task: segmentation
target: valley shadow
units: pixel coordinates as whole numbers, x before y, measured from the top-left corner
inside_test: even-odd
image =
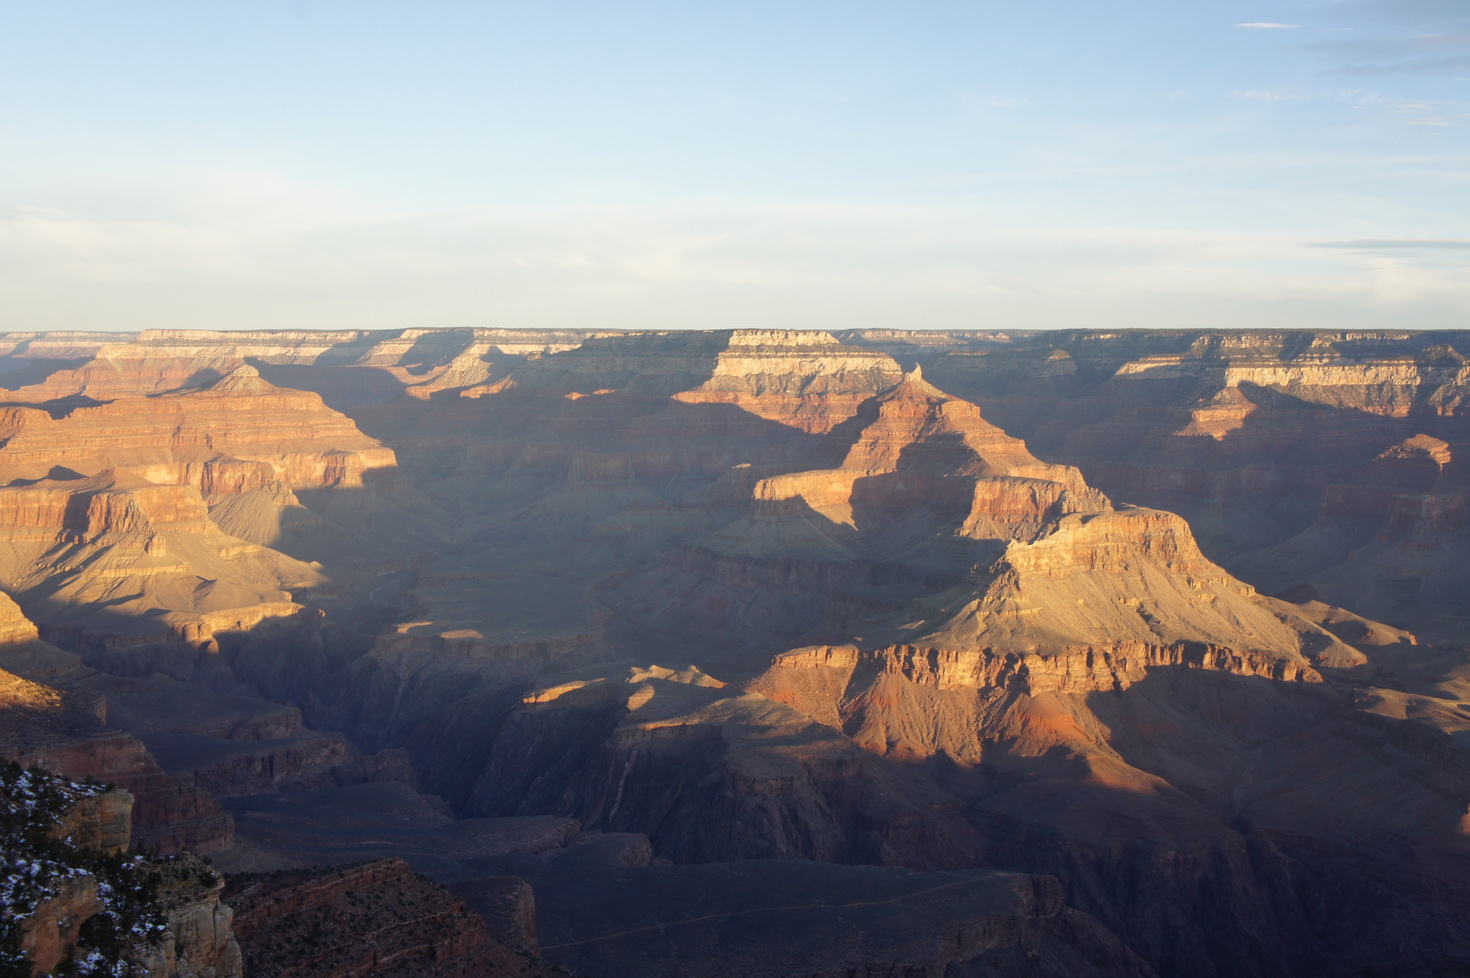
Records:
[[[258,370],[262,378],[273,385],[284,388],[308,391],[318,394],[329,408],[351,415],[351,409],[399,397],[407,385],[385,369],[376,367],[316,365],[276,365],[254,358],[248,358],[247,362]]]
[[[1086,707],[1107,740],[1095,756],[1085,744],[1046,747],[1002,740],[986,743],[982,762],[962,765],[942,757],[884,760],[920,770],[937,786],[960,800],[983,841],[976,866],[1056,876],[1063,882],[1070,905],[1095,916],[1164,975],[1333,976],[1358,973],[1407,974],[1453,962],[1470,934],[1470,923],[1458,909],[1470,898],[1470,851],[1457,827],[1470,796],[1470,754],[1423,723],[1392,721],[1354,711],[1349,689],[1331,684],[1294,683],[1179,666],[1151,668],[1145,678],[1125,688],[1085,694]],[[1110,754],[1137,771],[1134,782],[1107,760]]]
[[[571,481],[582,488],[638,483],[663,496],[710,483],[739,465],[775,466],[785,471],[801,470],[824,437],[764,418],[729,403],[685,403],[659,393],[613,392],[572,396],[512,390],[478,399],[441,396],[425,399],[403,397],[384,403],[345,409],[363,431],[393,450],[405,475],[416,485],[430,491],[439,481],[472,478],[483,488],[490,482],[511,478],[528,482],[523,496],[528,500],[539,493],[530,482],[542,479],[541,493]],[[454,492],[474,490],[456,485]]]
[[[41,384],[58,372],[74,370],[90,362],[93,357],[69,358],[37,358],[33,359],[17,356],[19,349],[0,359],[0,388],[13,390]],[[15,369],[4,369],[14,364],[20,365]]]
[[[591,393],[597,390],[652,393],[683,377],[712,377],[721,339],[712,334],[692,333],[680,335],[643,334],[626,337],[588,338],[580,347],[543,356],[506,357],[507,361],[520,360],[513,369],[523,384],[542,393]],[[407,384],[383,367],[362,363],[382,342],[402,333],[383,331],[336,344],[307,364],[280,365],[253,358],[249,361],[272,384],[319,393],[331,407],[350,413],[350,409],[389,400],[401,395]],[[446,364],[476,341],[474,329],[433,331],[420,336],[390,365],[416,376],[424,376],[437,365]],[[693,368],[680,369],[680,361],[693,361]],[[572,378],[568,386],[559,382],[568,373]]]
[[[1081,905],[1128,935],[1133,908],[1148,905],[1147,883],[1095,855],[1132,834],[1136,865],[1164,875],[1194,873],[1197,896],[1177,895],[1197,931],[1238,927],[1243,939],[1258,941],[1257,964],[1276,958],[1284,974],[1336,974],[1349,967],[1398,968],[1444,963],[1470,935],[1470,923],[1451,908],[1470,898],[1470,850],[1457,827],[1470,799],[1470,753],[1453,747],[1448,736],[1421,723],[1387,720],[1354,710],[1351,689],[1336,683],[1308,684],[1179,667],[1162,667],[1124,690],[1088,693],[1086,706],[1109,734],[1106,744],[1132,767],[1161,778],[1179,793],[1173,799],[1144,783],[1138,787],[1143,810],[1116,793],[1109,797],[1123,819],[1110,823],[1100,808],[1080,847],[1057,835],[1050,860],[1028,854],[1025,822],[1010,821],[1014,866],[1059,873]],[[1149,857],[1151,825],[1160,845],[1188,852],[1208,838],[1219,839],[1218,822],[1241,836],[1210,860]],[[1167,950],[1167,933],[1158,932],[1149,958]],[[1199,827],[1195,839],[1179,830],[1192,823]],[[1132,894],[1118,892],[1118,884],[1142,887]]]
[[[476,340],[474,328],[427,331],[415,339],[414,343],[404,352],[396,365],[405,369],[408,373],[418,376],[428,373],[436,364],[443,362],[450,350],[467,350]]]
[[[44,411],[56,420],[65,418],[78,409],[99,406],[109,402],[99,400],[83,395],[73,395],[39,402],[23,401],[0,401],[0,408],[22,408]]]
[[[52,467],[44,477],[28,479],[15,479],[5,484],[6,488],[31,486],[43,481],[71,481],[82,480],[87,477],[67,467],[58,465]]]
[[[477,330],[469,328],[422,331],[392,364],[383,366],[362,362],[379,353],[381,344],[403,336],[408,330],[380,330],[334,344],[309,363],[277,364],[254,356],[246,359],[268,382],[286,388],[311,391],[320,395],[328,406],[340,411],[388,401],[400,396],[413,381],[401,379],[388,367],[400,369],[411,378],[426,376],[468,350],[477,342]]]
[[[189,375],[178,387],[151,393],[144,396],[152,398],[166,396],[174,396],[197,389],[209,387],[224,377],[224,373],[213,368],[204,368]]]
[[[317,601],[310,595],[298,596],[299,612],[256,619],[245,608],[246,620],[233,624],[217,621],[213,629],[181,628],[163,612],[129,614],[102,604],[80,608],[41,594],[23,592],[12,595],[29,619],[38,622],[41,641],[80,658],[83,665],[107,675],[147,683],[162,677],[198,689],[198,701],[208,704],[214,696],[253,696],[274,704],[299,707],[310,730],[352,732],[358,724],[358,711],[340,709],[340,682],[354,664],[371,650],[376,637],[396,619],[396,609],[374,605],[365,595]],[[379,748],[360,744],[367,752]]]
[[[1214,431],[1190,430],[1193,414],[1225,390],[1219,383],[1156,397],[1124,396],[1106,384],[1063,403],[1038,408],[1034,398],[973,396],[987,418],[1011,435],[1021,437],[1045,461],[1079,467],[1087,481],[1118,503],[1128,503],[1177,512],[1189,522],[1206,557],[1270,592],[1283,585],[1265,581],[1236,559],[1293,537],[1323,519],[1322,505],[1332,487],[1345,486],[1424,491],[1424,474],[1404,465],[1403,478],[1369,470],[1375,458],[1414,435],[1427,434],[1455,444],[1470,440],[1470,418],[1438,415],[1422,384],[1406,417],[1395,417],[1359,407],[1314,403],[1270,387],[1244,382],[1239,385],[1243,416],[1230,419]],[[1347,511],[1330,516],[1350,536],[1364,543],[1384,526],[1385,513],[1362,515],[1360,528],[1347,524],[1358,517]],[[1318,566],[1329,566],[1343,556],[1337,552],[1321,555]]]

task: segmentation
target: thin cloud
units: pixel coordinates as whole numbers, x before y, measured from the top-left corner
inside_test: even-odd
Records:
[[[1247,89],[1243,90],[1234,90],[1229,93],[1230,97],[1254,101],[1271,102],[1302,101],[1319,99],[1328,97],[1331,93],[1296,90],[1272,90]]]
[[[963,105],[973,108],[997,108],[1006,109],[1019,107],[1028,104],[1030,100],[1026,98],[992,95],[962,95],[958,98]]]
[[[1470,240],[1460,239],[1355,239],[1352,240],[1313,243],[1310,247],[1366,251],[1428,250],[1433,251],[1447,250],[1451,251],[1470,250]]]
[[[1314,90],[1294,89],[1242,89],[1229,92],[1229,98],[1271,104],[1331,100],[1348,105],[1357,110],[1376,113],[1379,118],[1396,124],[1422,127],[1455,128],[1470,120],[1470,115],[1459,110],[1458,106],[1445,106],[1422,100],[1393,97],[1376,91],[1355,88]]]
[[[1446,75],[1457,76],[1470,74],[1470,54],[1439,59],[1425,59],[1385,63],[1352,64],[1329,70],[1328,75],[1367,77],[1389,75]]]
[[[1336,4],[1334,11],[1337,15],[1359,20],[1376,20],[1417,25],[1461,21],[1467,21],[1467,13],[1463,0],[1353,0]]]
[[[1237,28],[1256,30],[1285,30],[1300,29],[1303,25],[1296,24],[1269,22],[1251,22],[1235,24]]]
[[[1344,3],[1335,8],[1338,15],[1347,18],[1352,28],[1348,34],[1311,45],[1329,64],[1328,75],[1365,77],[1390,76],[1435,76],[1464,77],[1470,74],[1470,7],[1461,0],[1393,0],[1389,2]]]
[[[914,323],[929,327],[1168,326],[1184,320],[1202,326],[1382,327],[1410,319],[1425,327],[1461,325],[1470,309],[1470,241],[1455,241],[1461,250],[1374,251],[1394,241],[1324,241],[1329,250],[1313,250],[1297,236],[1120,228],[1019,225],[983,207],[889,207],[806,201],[690,200],[658,206],[474,208],[428,213],[382,213],[290,181],[243,173],[189,180],[187,173],[138,218],[117,217],[115,207],[0,205],[0,265],[18,273],[0,277],[0,325],[9,330],[166,327],[313,328],[450,324],[671,328],[770,325],[826,328]]]

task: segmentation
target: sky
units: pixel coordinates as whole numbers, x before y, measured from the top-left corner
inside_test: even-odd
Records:
[[[1470,0],[1159,0],[656,2],[284,0],[157,2],[0,1],[0,329],[559,327],[600,329],[759,328],[1039,329],[1044,328],[1470,328]]]

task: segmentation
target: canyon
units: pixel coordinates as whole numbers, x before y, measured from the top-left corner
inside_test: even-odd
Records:
[[[411,330],[64,333],[0,335],[0,758],[117,792],[62,835],[212,865],[244,968],[256,975],[745,975],[1302,976],[1460,974],[1470,958],[1470,331],[744,331]],[[30,958],[41,973],[63,959],[65,939]]]

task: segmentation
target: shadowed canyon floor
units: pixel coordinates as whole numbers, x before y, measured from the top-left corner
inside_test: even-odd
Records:
[[[309,902],[313,924],[253,950],[265,969],[339,973],[305,943],[370,916],[383,939],[351,945],[369,975],[407,973],[432,958],[445,974],[719,975],[1079,975],[1324,976],[1462,974],[1470,931],[1470,333],[1162,332],[634,332],[466,330],[12,334],[0,338],[0,740],[4,756],[132,792],[134,845],[208,853],[225,875],[256,874],[242,905],[264,934],[273,906]]]

